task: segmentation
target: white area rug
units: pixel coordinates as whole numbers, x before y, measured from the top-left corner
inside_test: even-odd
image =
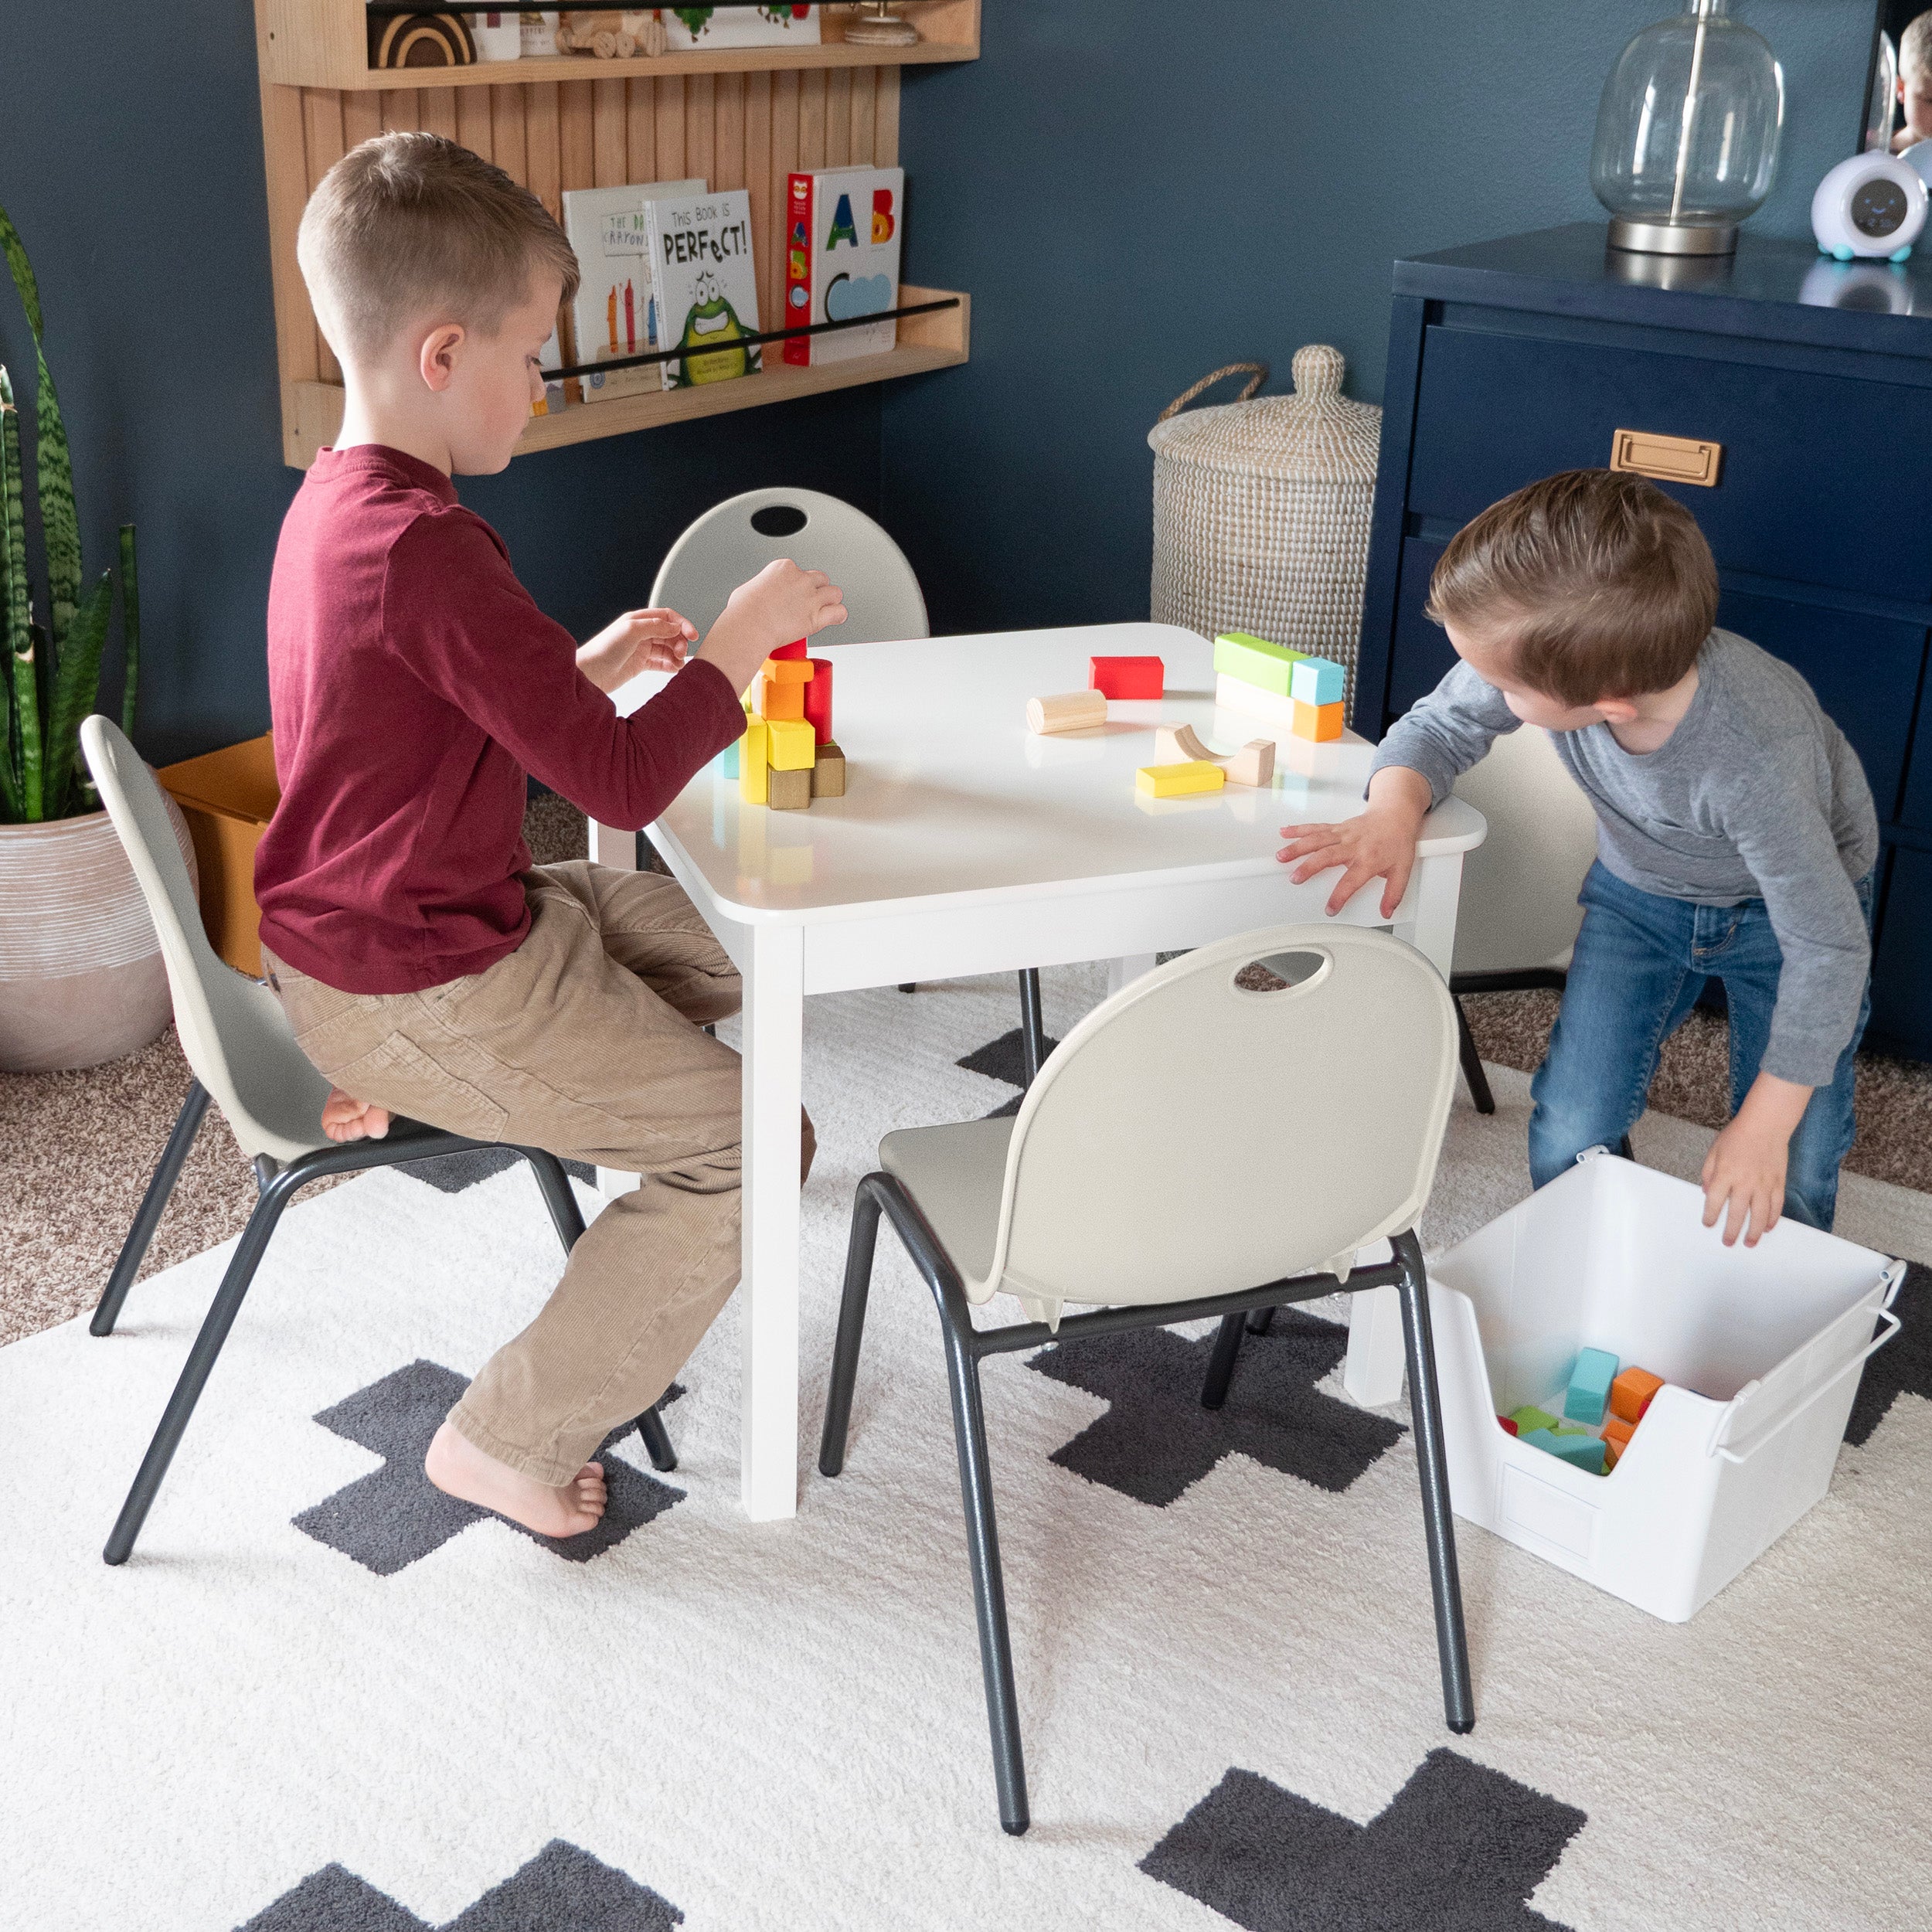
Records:
[[[1453,1738],[1443,1725],[1414,1464],[1406,1434],[1338,1400],[1339,1333],[1304,1323],[1278,1342],[1251,1342],[1224,1413],[1230,1434],[1212,1438],[1193,1408],[1198,1353],[1169,1389],[1125,1361],[1000,1359],[986,1376],[996,1486],[1035,1823],[1024,1839],[998,1831],[937,1324],[889,1231],[882,1237],[847,1474],[805,1480],[789,1525],[753,1526],[737,1507],[737,1347],[734,1306],[681,1377],[689,1392],[667,1410],[682,1463],[666,1496],[631,1437],[624,1488],[641,1519],[622,1540],[571,1562],[495,1520],[442,1522],[355,1437],[403,1424],[380,1393],[468,1375],[541,1303],[559,1266],[555,1242],[526,1172],[498,1172],[457,1192],[379,1172],[298,1206],[284,1223],[132,1560],[111,1571],[101,1543],[205,1309],[227,1250],[199,1257],[137,1287],[117,1335],[97,1342],[83,1322],[0,1350],[0,1925],[8,1932],[804,1932],[804,1928],[1922,1928],[1932,1921],[1932,1404],[1907,1383],[1861,1447],[1846,1447],[1829,1497],[1689,1625],[1651,1618],[1466,1526],[1460,1548],[1478,1700],[1473,1734]],[[953,1063],[1013,1024],[1010,980],[815,1002],[808,1014],[808,1097],[821,1135],[819,1165],[806,1195],[807,1466],[816,1440],[852,1185],[885,1128],[987,1113],[1013,1089]],[[1526,1080],[1492,1070],[1501,1111],[1484,1121],[1460,1104],[1425,1231],[1432,1246],[1480,1224],[1526,1192]],[[1932,1259],[1932,1199],[1848,1177],[1841,1226],[1853,1238]],[[1708,1136],[1678,1122],[1647,1121],[1639,1155],[1693,1172]],[[1097,976],[1048,976],[1054,1031],[1098,997]],[[1192,1477],[1165,1505],[1132,1492],[1173,1478],[1175,1431],[1193,1430]],[[1167,1475],[1136,1474],[1137,1440],[1168,1452]]]

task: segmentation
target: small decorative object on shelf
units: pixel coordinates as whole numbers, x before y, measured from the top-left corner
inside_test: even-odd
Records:
[[[661,9],[669,47],[672,51],[820,44],[821,39],[819,7],[815,4],[676,6]]]
[[[462,16],[456,13],[427,12],[404,15],[369,16],[369,66],[380,70],[465,66],[474,64],[477,58],[474,41]]]
[[[1903,158],[1871,151],[1849,158],[1832,168],[1818,185],[1811,206],[1812,226],[1820,251],[1845,262],[1857,257],[1879,257],[1894,263],[1906,260],[1926,223],[1928,206],[1927,186],[1917,170]]]
[[[560,10],[524,9],[519,15],[521,54],[525,58],[549,56],[556,53],[556,36],[560,22]]]
[[[514,60],[522,57],[522,18],[515,9],[470,12],[466,17],[478,61]]]
[[[1735,251],[1738,225],[1761,205],[1770,188],[1781,128],[1784,89],[1781,67],[1763,38],[1727,15],[1728,0],[1689,0],[1682,15],[1648,27],[1631,40],[1607,80],[1600,104],[1591,164],[1592,190],[1611,214],[1608,240],[1613,247],[1662,254],[1722,255]]]
[[[916,45],[920,38],[917,28],[895,13],[889,0],[871,0],[871,3],[860,7],[846,22],[845,37],[849,44],[900,46]]]
[[[657,9],[575,9],[562,11],[555,36],[556,51],[563,54],[591,54],[600,59],[631,58],[637,56],[655,56],[665,51],[668,36]]]

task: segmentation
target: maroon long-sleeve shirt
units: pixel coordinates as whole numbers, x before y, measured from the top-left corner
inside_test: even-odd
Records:
[[[433,466],[386,447],[321,451],[292,504],[281,533],[268,602],[267,651],[280,804],[259,845],[255,877],[264,944],[294,968],[345,992],[416,992],[488,967],[520,944],[530,920],[519,878],[532,862],[521,834],[529,773],[604,823],[638,828],[654,820],[699,769],[743,731],[743,711],[726,677],[709,663],[692,663],[628,719],[577,668],[573,637],[541,612],[513,574],[504,544],[485,522],[459,505],[451,480]]]

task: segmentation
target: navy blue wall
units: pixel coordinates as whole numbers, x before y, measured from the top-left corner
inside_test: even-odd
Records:
[[[907,278],[974,294],[971,365],[886,392],[883,513],[920,571],[938,628],[959,630],[1145,616],[1151,547],[1151,456],[1144,438],[1161,407],[1202,374],[1235,359],[1268,360],[1283,390],[1293,349],[1311,340],[1335,343],[1349,359],[1351,393],[1379,400],[1393,258],[1602,214],[1588,187],[1588,155],[1601,84],[1624,42],[1675,6],[1668,0],[984,0],[983,59],[971,66],[906,71],[901,149],[908,172]],[[1734,11],[1769,39],[1786,73],[1787,117],[1779,180],[1755,227],[1803,235],[1815,180],[1855,145],[1872,0],[1742,0]]]
[[[261,732],[268,723],[262,616],[276,532],[300,476],[282,464],[257,76],[249,0],[168,0],[111,9],[111,29],[77,35],[65,7],[9,5],[0,40],[0,194],[33,257],[46,312],[49,354],[74,448],[85,563],[91,574],[111,562],[115,526],[136,521],[141,546],[145,667],[138,740],[157,763]],[[458,480],[462,495],[504,533],[520,574],[546,609],[583,636],[645,595],[662,552],[689,518],[725,495],[770,483],[803,484],[876,506],[879,437],[877,394],[871,391],[753,411],[520,458],[500,478]],[[0,280],[0,353],[25,401],[32,394],[32,345],[9,284]]]

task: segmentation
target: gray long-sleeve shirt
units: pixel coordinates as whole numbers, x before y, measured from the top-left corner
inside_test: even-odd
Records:
[[[1762,897],[1781,951],[1783,966],[1763,1070],[1806,1086],[1828,1085],[1855,1026],[1869,964],[1869,940],[1855,889],[1879,855],[1878,822],[1860,761],[1798,672],[1743,638],[1717,629],[1699,655],[1699,686],[1689,710],[1662,747],[1645,755],[1625,752],[1605,724],[1549,735],[1560,757],[1597,814],[1599,859],[1611,873],[1641,890],[1696,904],[1725,906]],[[1461,662],[1388,731],[1370,770],[1400,764],[1421,773],[1440,804],[1458,776],[1482,757],[1496,736],[1519,726],[1502,695]]]

